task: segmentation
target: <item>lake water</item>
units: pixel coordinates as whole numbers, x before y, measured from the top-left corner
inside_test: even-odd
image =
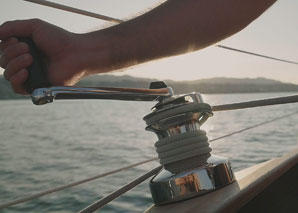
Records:
[[[142,117],[150,112],[153,103],[110,101],[60,101],[43,106],[34,106],[28,99],[19,101],[0,101],[0,203],[2,203],[50,188],[99,174],[156,156],[153,144],[156,140],[156,136],[152,133],[144,131],[145,125]],[[211,143],[214,154],[226,156],[230,158],[235,171],[239,170],[282,155],[297,147],[298,131],[298,115],[291,117]],[[135,168],[50,195],[0,211],[1,213],[42,212],[69,213],[78,211],[156,166],[159,162],[153,162]],[[223,112],[218,112],[201,127],[208,132],[209,140],[223,135],[298,110],[297,103],[252,109]],[[147,181],[109,204],[100,211],[104,212],[141,212],[153,204]],[[212,105],[277,96],[290,95],[289,93],[273,94],[266,94],[203,95],[205,101]]]

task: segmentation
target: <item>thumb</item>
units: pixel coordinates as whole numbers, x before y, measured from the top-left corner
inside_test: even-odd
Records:
[[[41,21],[42,20],[36,19],[30,19],[28,20],[22,20],[10,21],[3,23],[0,27],[0,40],[5,40],[11,37],[30,37],[33,35],[32,34],[37,27]]]

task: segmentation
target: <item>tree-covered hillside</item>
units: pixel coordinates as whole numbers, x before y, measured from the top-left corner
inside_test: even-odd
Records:
[[[236,93],[246,93],[269,92],[287,92],[298,91],[298,85],[283,83],[278,81],[267,79],[262,78],[250,79],[220,78],[214,78],[210,79],[206,79],[190,81],[166,81],[168,85],[174,88],[175,94],[184,93],[195,91],[205,94]],[[123,87],[148,88],[151,81],[158,81],[154,79],[138,78],[127,76],[99,75],[95,75],[86,78],[81,81],[76,85],[81,86],[100,86]],[[23,96],[14,94],[8,82],[0,75],[0,99],[13,99],[28,98],[28,96]]]

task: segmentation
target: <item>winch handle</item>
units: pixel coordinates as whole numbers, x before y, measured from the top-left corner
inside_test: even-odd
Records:
[[[150,89],[138,88],[124,88],[102,87],[85,87],[67,86],[51,87],[51,83],[48,81],[47,74],[47,67],[43,57],[42,53],[34,43],[31,38],[18,38],[19,42],[24,42],[28,45],[30,49],[30,53],[33,58],[33,62],[28,68],[29,76],[24,85],[26,90],[31,96],[33,103],[37,105],[40,105],[52,102],[56,99],[102,99],[120,100],[141,101],[155,101],[160,99],[158,98],[164,98],[172,96],[174,94],[172,89],[168,87],[165,83],[161,82],[153,82],[150,87]]]
[[[47,68],[46,64],[43,59],[42,53],[41,52],[37,47],[31,38],[19,37],[18,40],[25,43],[29,46],[30,51],[29,52],[33,58],[33,62],[27,69],[29,73],[28,78],[24,84],[26,92],[30,94],[36,89],[41,88],[47,87],[51,86],[51,85],[47,78]]]

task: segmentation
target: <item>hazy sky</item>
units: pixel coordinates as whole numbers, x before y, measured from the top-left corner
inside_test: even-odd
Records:
[[[141,65],[128,69],[121,73],[141,77],[146,77],[162,79],[185,80],[189,80],[216,77],[233,77],[246,78],[263,77],[280,80],[286,82],[298,83],[298,66],[246,55],[225,50],[215,47],[210,47],[203,50],[181,56],[165,59]],[[298,61],[298,1],[292,0],[280,0],[256,21],[239,33],[221,42],[221,44],[274,57],[279,57],[284,59]],[[100,20],[57,10],[37,5],[21,0],[0,0],[0,23],[10,20],[34,18],[39,18],[74,32],[85,32],[103,28],[112,24]],[[75,7],[118,18],[127,18],[135,16],[148,10],[161,1],[154,0],[61,0],[55,2]]]

